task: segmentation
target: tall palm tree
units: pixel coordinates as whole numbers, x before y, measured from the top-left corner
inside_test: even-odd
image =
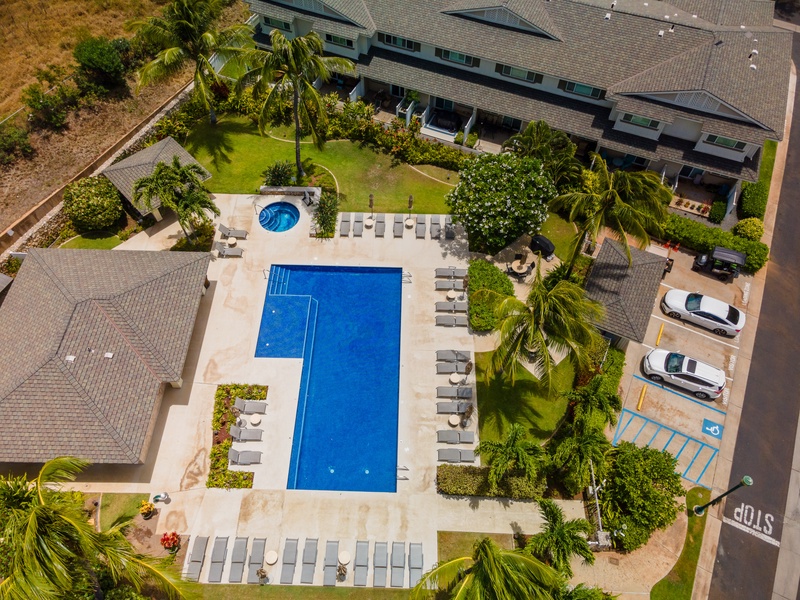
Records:
[[[2,542],[11,551],[7,577],[0,582],[0,599],[59,599],[67,595],[82,578],[88,577],[99,591],[99,578],[95,568],[98,561],[106,567],[114,582],[125,581],[140,591],[146,582],[155,584],[170,598],[181,598],[180,589],[170,577],[154,566],[153,559],[135,552],[131,544],[123,535],[121,529],[126,523],[119,524],[104,532],[97,532],[87,520],[80,500],[71,494],[60,491],[61,484],[71,481],[89,464],[85,461],[70,457],[60,457],[45,463],[36,479],[30,482],[26,494],[15,492],[0,495],[6,504],[0,509],[5,518],[2,527]],[[0,487],[17,487],[12,479],[0,479]]]
[[[541,161],[544,170],[551,178],[557,189],[562,189],[566,186],[579,182],[582,167],[579,161],[575,158],[576,145],[572,143],[567,134],[562,131],[552,129],[544,120],[530,122],[522,132],[512,136],[503,143],[503,149],[521,156],[535,158]]]
[[[325,141],[323,133],[327,118],[321,95],[313,84],[318,78],[327,83],[334,72],[345,74],[355,72],[354,62],[344,58],[323,56],[323,42],[317,33],[313,32],[289,40],[276,28],[270,35],[272,50],[256,50],[248,54],[246,63],[257,66],[244,74],[237,87],[240,92],[244,85],[253,84],[253,96],[261,102],[258,125],[261,133],[265,133],[272,113],[281,101],[291,99],[295,130],[295,149],[298,178],[305,176],[302,165],[300,151],[301,125],[308,127],[315,145],[321,149]]]
[[[223,64],[230,60],[240,60],[247,49],[253,46],[252,29],[249,25],[238,24],[219,30],[215,29],[214,24],[223,7],[223,0],[174,0],[163,10],[163,16],[130,21],[126,26],[147,42],[154,44],[160,51],[153,60],[143,66],[139,71],[139,87],[159,82],[181,71],[187,63],[194,63],[194,92],[209,112],[211,123],[216,125],[216,115],[214,109],[214,89],[225,85],[211,60],[213,54]]]
[[[587,349],[599,342],[599,334],[593,323],[598,321],[603,314],[602,307],[597,303],[588,299],[580,286],[568,280],[562,280],[551,286],[544,285],[540,265],[537,264],[536,274],[525,303],[512,296],[501,299],[496,310],[498,320],[496,328],[499,333],[500,341],[488,370],[489,377],[499,372],[510,372],[513,382],[520,360],[529,361],[534,365],[542,382],[550,386],[552,373],[556,366],[554,353],[565,353],[572,362],[581,367],[588,363]],[[480,291],[476,294],[493,294],[488,291]]]
[[[580,222],[579,231],[573,242],[571,252],[570,273],[586,239],[595,242],[601,228],[607,228],[615,239],[619,240],[625,250],[630,265],[632,260],[627,236],[636,240],[643,249],[650,241],[648,231],[660,231],[667,216],[666,208],[672,196],[671,191],[661,183],[658,174],[649,170],[631,172],[623,170],[610,171],[604,159],[592,152],[593,167],[586,180],[586,191],[563,194],[556,197],[550,203],[551,210],[565,210],[569,212],[569,221]]]
[[[576,493],[585,488],[590,482],[591,472],[590,462],[599,467],[605,463],[604,459],[607,452],[611,449],[611,445],[601,429],[585,417],[575,418],[573,423],[569,425],[564,435],[559,439],[552,452],[552,463],[565,474],[564,484],[571,493]]]
[[[597,414],[601,415],[606,424],[615,425],[617,421],[617,414],[621,409],[622,405],[620,396],[615,391],[606,389],[607,377],[601,373],[593,377],[588,384],[580,388],[569,391],[565,396],[574,407],[574,414],[576,418],[584,417],[588,419]]]
[[[570,564],[571,556],[580,556],[589,564],[594,564],[594,556],[586,538],[592,531],[592,527],[588,521],[582,518],[565,521],[564,511],[552,500],[545,499],[539,502],[540,506],[540,513],[544,521],[543,531],[532,536],[525,547],[527,551],[555,569],[567,578],[571,578],[573,574]]]
[[[534,480],[539,474],[546,462],[546,455],[542,447],[534,442],[526,439],[525,429],[518,423],[512,424],[506,437],[502,442],[484,440],[479,443],[475,451],[476,455],[488,454],[491,459],[489,477],[489,481],[492,491],[496,489],[500,481],[509,473],[521,469],[529,480]]]
[[[489,537],[475,542],[472,555],[456,558],[442,563],[424,575],[416,586],[412,589],[410,597],[414,600],[438,597],[440,590],[450,591],[450,597],[456,599],[517,600],[555,600],[563,582],[556,571],[527,553],[500,549]]]

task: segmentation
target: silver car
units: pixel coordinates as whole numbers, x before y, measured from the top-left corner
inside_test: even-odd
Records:
[[[726,377],[723,370],[676,352],[660,349],[654,349],[643,358],[643,372],[654,382],[666,382],[690,391],[699,399],[718,398],[722,393],[726,384]]]
[[[743,328],[745,323],[745,314],[738,309],[716,299],[697,293],[674,289],[667,292],[663,298],[661,304],[662,310],[672,318],[689,321],[710,330],[718,335],[736,336]]]

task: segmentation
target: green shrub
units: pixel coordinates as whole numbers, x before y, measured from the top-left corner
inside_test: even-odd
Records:
[[[73,55],[79,66],[78,73],[80,77],[107,90],[112,88],[122,83],[125,71],[125,67],[116,45],[106,38],[101,36],[87,38],[78,43],[73,50]]]
[[[459,131],[455,136],[454,141],[454,143],[458,145],[462,145],[464,142],[464,135],[463,131]]]
[[[49,64],[46,68],[37,70],[35,75],[38,83],[32,84],[22,90],[22,101],[29,108],[28,119],[34,126],[43,128],[62,129],[66,124],[69,110],[76,107],[78,103],[79,95],[77,88],[65,84],[66,72],[63,68]]]
[[[215,233],[214,224],[209,221],[205,221],[195,224],[192,237],[184,237],[177,241],[170,249],[172,251],[207,252],[211,250]]]
[[[760,219],[753,217],[739,221],[732,230],[735,235],[750,241],[760,241],[764,233],[764,224]]]
[[[470,132],[468,136],[467,135],[466,143],[465,145],[470,148],[474,148],[478,140],[478,134],[475,132]]]
[[[689,219],[670,214],[664,228],[664,239],[679,243],[684,247],[704,253],[710,253],[716,245],[745,253],[747,257],[745,268],[749,272],[754,273],[761,269],[767,262],[770,250],[766,244],[745,239],[737,236],[730,232],[707,226]]]
[[[8,165],[14,162],[21,157],[27,157],[33,154],[33,149],[30,144],[27,130],[7,122],[8,123],[0,124],[0,164]]]
[[[727,208],[728,204],[726,200],[715,200],[712,204],[712,206],[708,214],[708,218],[710,222],[717,224],[721,223],[724,219],[727,213]]]
[[[488,331],[493,330],[496,324],[495,309],[499,300],[490,294],[484,293],[475,294],[481,290],[489,290],[504,296],[509,296],[514,294],[513,284],[505,273],[493,264],[483,259],[478,259],[470,262],[468,271],[469,313],[470,328],[474,331]]]
[[[212,446],[210,453],[210,466],[209,473],[206,484],[206,488],[223,488],[227,489],[236,488],[252,488],[254,472],[232,471],[228,470],[228,453],[232,444],[230,437],[219,444]]]
[[[323,191],[321,197],[315,210],[314,218],[317,228],[317,237],[331,237],[335,235],[338,217],[338,207],[339,203],[337,194],[333,192]]]
[[[438,493],[457,496],[470,496],[499,497],[522,500],[530,499],[537,500],[541,498],[546,486],[543,478],[533,483],[521,472],[513,472],[506,476],[500,481],[496,490],[492,491],[488,479],[490,467],[465,466],[442,464],[437,467],[437,473],[436,484]]]
[[[603,390],[614,394],[618,393],[625,365],[625,353],[616,347],[610,346],[604,362],[601,367],[601,371],[604,375],[603,384]]]
[[[294,168],[291,162],[287,161],[277,161],[265,169],[262,174],[265,178],[265,186],[276,186],[278,187],[291,185],[294,174]]]
[[[81,179],[66,186],[63,196],[64,211],[79,231],[90,231],[107,228],[114,224],[122,215],[123,211],[119,193],[110,181],[102,176]]]
[[[738,206],[739,218],[744,219],[754,217],[763,220],[766,210],[769,191],[769,182],[760,181],[755,183],[745,182],[742,186],[742,191],[740,201]]]
[[[0,263],[0,273],[13,277],[17,274],[21,266],[21,262],[19,259],[12,256],[10,256],[2,263]]]

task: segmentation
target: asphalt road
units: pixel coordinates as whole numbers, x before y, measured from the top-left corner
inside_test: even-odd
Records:
[[[771,597],[775,577],[783,519],[787,498],[800,405],[798,401],[798,365],[800,354],[800,233],[800,211],[796,205],[800,183],[800,102],[797,95],[782,190],[775,227],[765,291],[733,461],[730,486],[736,484],[744,474],[754,478],[753,487],[740,489],[726,499],[723,522],[709,596],[713,600],[739,598],[758,599]],[[795,33],[792,58],[800,65],[800,38]]]

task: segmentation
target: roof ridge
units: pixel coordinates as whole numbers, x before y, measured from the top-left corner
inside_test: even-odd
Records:
[[[658,70],[690,54],[698,52],[702,50],[708,50],[708,46],[718,39],[715,32],[712,40],[706,41],[696,46],[674,55],[670,56],[664,60],[642,71],[636,73],[625,79],[621,80],[610,86],[608,92],[613,93],[616,88],[627,82],[629,82],[644,75]],[[701,90],[709,94],[706,89]],[[705,72],[704,74],[704,83],[705,81]],[[635,92],[626,92],[629,93],[637,93]]]
[[[37,263],[46,273],[48,277],[65,297],[74,307],[78,302],[77,298],[72,293],[67,286],[41,256],[37,248],[30,248],[28,251],[28,256],[34,258]]]

